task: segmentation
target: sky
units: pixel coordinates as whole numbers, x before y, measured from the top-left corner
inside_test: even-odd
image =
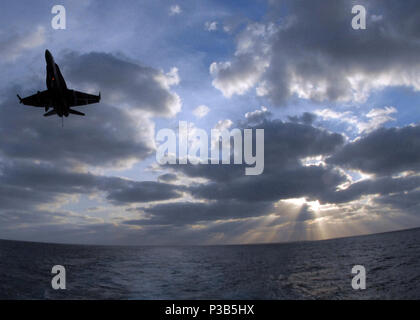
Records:
[[[60,1],[66,10],[66,30],[56,30],[51,27],[53,1],[18,1],[0,3],[0,239],[65,243],[139,245],[240,244],[316,240],[420,227],[420,5],[419,1],[369,0],[275,0],[211,1],[199,0],[85,1]],[[191,130],[234,129],[264,129],[264,172],[260,175],[244,175],[244,165],[231,164],[217,165],[160,165],[155,158],[160,144],[155,135],[162,129],[178,130],[179,121],[188,121]],[[46,89],[44,49],[50,49],[70,88],[103,96],[100,103],[75,109],[86,113],[86,117],[71,116],[64,119],[64,129],[58,117],[43,118],[43,109],[20,105],[15,94],[26,96]],[[366,29],[352,29],[353,5],[363,5],[366,9]]]

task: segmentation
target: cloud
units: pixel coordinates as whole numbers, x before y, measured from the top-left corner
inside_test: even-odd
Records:
[[[360,121],[357,125],[360,134],[361,133],[368,133],[373,131],[377,129],[383,125],[384,124],[390,121],[394,121],[396,120],[389,115],[393,114],[398,112],[397,111],[395,107],[386,107],[382,109],[378,108],[370,110],[366,116],[370,120],[367,122]]]
[[[220,132],[224,130],[228,130],[233,124],[233,122],[229,119],[225,119],[223,120],[219,120],[214,127],[214,131],[215,130],[219,132]]]
[[[356,200],[365,195],[378,195],[385,196],[393,194],[406,193],[414,190],[420,187],[420,176],[408,176],[406,177],[393,178],[391,177],[382,177],[375,179],[369,179],[353,183],[347,188],[329,193],[323,194],[320,200],[324,202],[333,203],[344,203]]]
[[[314,113],[321,118],[325,120],[331,120],[348,124],[347,130],[355,131],[359,134],[365,134],[373,131],[379,128],[385,124],[391,121],[396,121],[390,115],[398,112],[395,107],[385,107],[383,108],[376,108],[372,109],[365,115],[360,116],[356,116],[353,112],[349,111],[341,112],[328,109],[316,110]],[[365,122],[363,118],[367,119]]]
[[[269,63],[267,47],[264,44],[273,32],[272,28],[256,23],[248,26],[243,34],[239,37],[235,54],[235,58],[231,61],[217,62],[213,62],[210,66],[210,73],[214,79],[212,83],[214,87],[220,90],[224,96],[229,98],[236,94],[243,94],[256,85],[265,71],[269,67]]]
[[[174,203],[160,204],[143,210],[148,214],[152,216],[147,219],[125,221],[124,224],[137,225],[146,225],[151,224],[164,225],[168,224],[173,225],[177,225],[194,224],[199,222],[208,221],[224,220],[234,218],[241,218],[259,216],[267,213],[273,208],[271,203],[242,203],[234,201],[228,201],[224,202],[202,203],[194,202],[180,202]]]
[[[144,181],[140,182],[130,182],[125,185],[121,188],[110,191],[107,197],[107,199],[112,201],[118,204],[133,203],[137,203],[166,200],[173,199],[181,197],[180,188],[173,185],[159,182],[149,181]]]
[[[300,166],[300,159],[305,158],[310,156],[327,155],[333,154],[336,149],[344,143],[344,139],[342,135],[334,133],[308,125],[297,123],[287,122],[283,122],[277,119],[270,120],[264,119],[260,123],[256,123],[250,126],[248,122],[234,127],[241,128],[255,128],[264,129],[265,168],[264,172],[260,177],[267,177],[276,173],[283,172]],[[243,172],[243,166],[239,165],[230,165],[208,166],[183,165],[178,167],[178,170],[191,177],[202,177],[207,179],[225,183],[230,180],[245,178],[250,181],[254,181],[256,177],[244,177]],[[214,129],[230,128],[234,123],[229,120],[221,121],[220,120]]]
[[[170,16],[177,15],[181,14],[182,12],[182,10],[180,6],[178,5],[172,5],[169,10],[169,14]]]
[[[324,120],[330,120],[347,124],[349,126],[345,129],[349,131],[354,131],[360,134],[365,134],[373,131],[383,126],[384,124],[396,120],[390,115],[398,112],[395,107],[385,107],[383,108],[375,108],[370,110],[366,115],[362,115],[358,116],[351,111],[346,111],[342,112],[329,109],[314,110],[314,114],[318,116]],[[365,118],[366,120],[362,119]]]
[[[268,118],[272,115],[270,111],[264,106],[261,106],[261,108],[251,112],[247,112],[245,115],[245,117],[248,123],[253,124],[260,123],[264,120]]]
[[[32,234],[38,236],[46,230],[61,230],[60,236],[51,234],[44,239],[76,239],[86,242],[105,242],[96,233],[112,232],[120,236],[111,236],[113,243],[167,243],[170,238],[177,243],[246,242],[245,235],[251,236],[254,241],[266,239],[260,232],[287,232],[291,238],[281,237],[283,241],[289,239],[307,239],[305,234],[311,230],[310,223],[319,217],[340,224],[360,210],[354,201],[364,196],[374,196],[372,205],[386,205],[399,210],[410,207],[409,212],[415,213],[416,204],[414,195],[420,184],[419,177],[413,176],[373,178],[353,183],[345,189],[336,187],[350,181],[346,177],[328,165],[302,166],[299,159],[310,156],[335,154],[344,141],[341,135],[323,130],[304,123],[262,119],[257,126],[266,129],[266,171],[259,177],[244,176],[240,166],[229,165],[221,166],[176,166],[176,173],[167,173],[159,177],[159,182],[130,180],[72,171],[57,167],[53,164],[37,164],[28,160],[16,162],[2,161],[0,167],[0,219],[3,223],[2,234],[9,234],[9,227],[25,230],[25,236]],[[52,205],[74,195],[88,195],[104,194],[104,199],[110,201],[112,212],[127,205],[150,202],[150,205],[130,210],[130,217],[120,218],[114,226],[98,221],[86,214],[80,215],[67,211],[55,209]],[[280,200],[303,198],[309,201],[319,200],[321,204],[330,203],[337,205],[352,203],[350,207],[338,207],[330,213],[316,213],[311,205],[304,201],[298,206]],[[198,179],[191,186],[168,184],[180,179],[182,175],[195,178],[204,178],[203,183]],[[46,211],[39,207],[46,204],[52,209]],[[180,198],[182,194],[190,194],[189,200]],[[153,236],[157,231],[161,235],[159,240]]]
[[[312,124],[315,120],[317,116],[317,115],[312,113],[306,112],[305,112],[300,116],[289,116],[288,119],[292,122],[300,123],[308,125],[312,125]]]
[[[170,183],[178,180],[178,178],[176,174],[170,173],[165,173],[167,174],[163,174],[158,177],[158,181],[163,182],[165,182]]]
[[[278,206],[280,200],[301,199],[318,202],[322,205],[332,204],[336,209],[329,209],[331,213],[324,213],[329,220],[346,221],[350,217],[336,215],[336,210],[346,212],[350,215],[361,214],[362,207],[355,201],[367,196],[372,198],[372,212],[379,210],[377,206],[393,195],[411,193],[420,187],[420,177],[413,175],[397,177],[386,176],[370,178],[354,182],[341,169],[337,170],[332,167],[335,157],[364,139],[344,144],[343,136],[311,126],[315,115],[309,114],[293,117],[291,122],[285,122],[263,118],[254,126],[265,130],[265,170],[262,175],[253,177],[243,176],[242,167],[233,165],[215,166],[202,166],[184,165],[177,169],[190,178],[204,178],[206,182],[193,184],[186,188],[194,199],[200,199],[205,202],[183,203],[168,203],[148,208],[146,212],[151,215],[147,220],[142,219],[128,222],[137,225],[160,224],[171,224],[171,213],[187,211],[178,223],[192,224],[207,221],[206,225],[213,221],[235,219],[267,217],[272,214],[282,216],[284,220],[277,220],[279,224],[294,220],[296,224],[292,234],[293,238],[304,239],[302,232],[307,230],[307,225],[301,224],[318,218],[311,205],[303,204],[297,212],[297,207]],[[225,219],[218,213],[222,205],[230,204],[237,208],[251,204],[255,214],[238,216],[235,209],[226,210]],[[299,160],[315,156],[321,156],[328,159],[327,164],[303,166]],[[341,157],[350,161],[358,156],[358,151],[353,149]],[[380,129],[366,136],[374,136],[376,132],[403,130],[407,129]],[[391,139],[391,146],[393,141],[410,141],[405,137],[398,136]],[[377,156],[389,160],[391,155],[381,154]],[[385,144],[390,138],[378,138]],[[404,154],[396,154],[404,162]],[[296,217],[289,216],[294,209]],[[400,198],[393,197],[388,199],[396,201]],[[396,149],[392,146],[388,152]],[[374,110],[371,115],[377,115]],[[374,158],[373,163],[379,161]],[[372,146],[377,142],[372,141]],[[173,206],[174,210],[169,209]]]
[[[147,181],[136,181],[120,178],[73,171],[66,169],[60,168],[54,165],[42,163],[38,164],[28,161],[17,161],[13,163],[0,162],[0,182],[3,187],[0,191],[0,199],[5,200],[0,204],[0,208],[7,208],[12,209],[18,207],[29,209],[41,204],[55,201],[58,195],[89,195],[104,191],[107,199],[118,205],[126,203],[140,203],[174,199],[180,197],[180,191],[184,190],[183,186],[178,186],[161,182]],[[13,194],[13,199],[9,196]]]
[[[63,56],[61,60],[58,56],[56,59],[61,66],[66,80],[77,86],[88,88],[94,88],[102,91],[103,97],[103,101],[116,105],[127,105],[133,109],[145,112],[156,116],[171,117],[178,113],[181,109],[181,99],[177,94],[171,91],[171,87],[179,83],[178,68],[173,68],[166,74],[161,71],[132,62],[122,57],[118,57],[108,53],[94,52],[83,54],[72,52]]]
[[[193,110],[193,115],[198,118],[202,118],[206,116],[209,113],[210,109],[210,108],[205,105],[201,105],[199,106]]]
[[[412,190],[408,192],[401,192],[397,193],[387,194],[375,199],[376,202],[383,205],[390,205],[394,208],[400,209],[415,215],[419,215],[420,203],[420,190]]]
[[[258,95],[267,97],[277,106],[286,104],[294,97],[320,102],[365,102],[373,91],[392,86],[406,86],[418,91],[420,87],[417,75],[420,70],[420,64],[417,58],[420,52],[420,46],[417,41],[418,29],[416,22],[418,5],[415,1],[408,1],[400,4],[378,1],[362,1],[358,3],[367,7],[372,14],[380,12],[387,19],[377,19],[368,25],[365,31],[351,29],[351,10],[353,3],[345,0],[316,0],[309,3],[301,1],[270,2],[270,12],[266,23],[249,23],[248,27],[238,35],[235,54],[230,60],[222,62],[213,62],[210,67],[210,72],[214,79],[212,84],[227,97],[244,94],[255,87]],[[284,7],[288,8],[288,16],[284,18]]]
[[[206,22],[205,23],[205,29],[210,32],[212,31],[216,31],[218,27],[218,22],[216,21],[208,21]]]
[[[10,238],[28,240],[80,243],[103,243],[109,241],[105,238],[112,235],[106,233],[96,234],[96,230],[106,231],[110,219],[103,215],[98,215],[83,209],[83,202],[79,202],[80,197],[94,197],[99,201],[108,201],[108,205],[99,210],[115,214],[124,209],[124,205],[174,199],[180,196],[179,191],[183,188],[168,184],[149,181],[135,181],[119,178],[72,171],[55,165],[42,163],[38,164],[31,161],[0,161],[0,233],[3,238]],[[120,232],[119,237],[113,239],[110,243],[119,241],[131,233],[126,228],[113,226]],[[78,212],[62,208],[67,205],[81,207]],[[78,236],[80,231],[83,236]]]
[[[191,187],[189,190],[194,197],[212,200],[224,200],[233,199],[245,202],[274,201],[285,199],[305,197],[311,199],[317,199],[325,193],[332,192],[339,185],[347,181],[341,174],[330,169],[319,166],[306,166],[308,167],[287,168],[272,170],[267,174],[258,176],[253,178],[245,177],[234,178],[230,181],[226,182],[219,181],[207,184]]]
[[[381,15],[371,15],[371,17],[370,17],[373,22],[378,22],[382,20],[383,18],[383,16]]]
[[[420,168],[420,125],[397,128],[381,128],[353,142],[346,145],[339,151],[327,160],[328,163],[340,166],[344,168],[360,170],[367,173],[373,173],[379,175],[389,175],[412,170],[417,172]]]
[[[3,37],[6,32],[0,33],[0,59],[9,62],[13,62],[19,57],[26,51],[40,46],[44,44],[46,40],[45,33],[45,28],[39,25],[37,28],[29,32],[23,33],[19,33],[13,32],[9,33],[4,39]]]

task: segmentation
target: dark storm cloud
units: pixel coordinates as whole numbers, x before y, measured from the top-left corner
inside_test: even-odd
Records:
[[[329,193],[324,193],[320,198],[321,202],[338,203],[343,203],[359,199],[362,195],[373,195],[371,194],[385,195],[411,191],[414,190],[420,186],[420,177],[416,176],[410,176],[406,177],[395,178],[389,177],[385,177],[374,179],[365,180],[351,184],[349,187],[343,190],[336,191]]]
[[[169,182],[167,183],[173,182],[178,180],[178,178],[176,174],[168,173],[164,174],[163,174],[158,177],[158,181],[163,182]]]
[[[241,94],[256,86],[258,94],[268,96],[275,105],[284,105],[294,95],[315,101],[364,101],[372,90],[386,86],[410,86],[419,90],[416,74],[420,71],[420,45],[417,39],[420,33],[419,2],[415,0],[403,1],[378,1],[318,0],[309,1],[293,0],[271,1],[267,20],[273,22],[250,23],[246,29],[238,35],[235,55],[229,62],[215,62],[210,69],[214,79],[213,84],[227,96],[234,94]],[[367,10],[367,30],[353,30],[350,23],[355,15],[350,11],[355,4],[364,5]]]
[[[381,204],[390,205],[395,208],[401,209],[412,213],[413,214],[419,214],[420,204],[420,190],[412,190],[414,191],[396,193],[382,196],[374,200]]]
[[[31,162],[19,162],[11,164],[0,163],[0,209],[15,209],[20,208],[29,210],[34,209],[37,205],[44,204],[55,201],[58,196],[67,195],[78,195],[80,194],[89,195],[96,192],[105,192],[106,198],[115,204],[139,203],[178,198],[183,187],[158,182],[148,181],[134,181],[113,177],[101,176],[88,173],[83,173],[73,172],[57,168],[51,165],[45,164],[35,164]]]
[[[220,220],[225,220],[239,218],[256,217],[267,214],[273,209],[273,204],[269,202],[249,203],[244,203],[233,201],[224,201],[222,202],[199,203],[187,202],[181,202],[156,205],[150,208],[142,209],[148,214],[152,216],[148,219],[132,220],[123,222],[126,224],[135,225],[146,225],[150,224],[159,225],[164,225],[168,224],[173,225],[194,224],[200,222]]]
[[[195,197],[209,199],[216,199],[225,201],[229,199],[234,199],[246,202],[263,201],[276,201],[282,199],[306,197],[309,198],[317,198],[328,192],[332,192],[340,184],[345,182],[345,178],[339,173],[320,166],[310,166],[285,169],[279,169],[270,173],[250,177],[246,176],[241,177],[226,183],[215,182],[190,188],[190,191]]]
[[[312,123],[316,120],[317,116],[317,115],[314,114],[309,112],[305,112],[300,116],[290,116],[288,117],[289,121],[298,123],[302,123],[308,125],[312,125]]]
[[[114,177],[101,176],[88,173],[71,172],[64,169],[60,169],[50,164],[37,164],[27,161],[16,161],[12,163],[0,162],[0,227],[3,238],[10,238],[24,240],[76,242],[95,243],[105,243],[104,234],[114,237],[109,243],[116,242],[132,233],[124,228],[116,228],[110,224],[104,223],[102,219],[89,216],[87,212],[77,213],[57,208],[67,199],[75,195],[84,195],[89,196],[98,192],[104,193],[106,198],[115,205],[173,199],[179,197],[178,187],[162,183],[145,181],[132,181]],[[109,233],[118,231],[118,235]],[[132,236],[131,241],[136,237]]]
[[[14,186],[6,185],[0,185],[0,210],[3,214],[5,209],[21,210],[22,209],[34,208],[35,206],[40,204],[49,202],[54,200],[54,195],[49,193],[35,192],[33,190]]]
[[[133,182],[127,183],[123,187],[109,192],[107,199],[112,201],[117,204],[121,204],[141,202],[145,202],[165,200],[179,198],[181,195],[180,191],[185,188],[174,186],[176,185],[162,183],[158,182],[148,181],[143,181],[141,182]]]
[[[410,126],[400,128],[381,128],[354,142],[346,145],[339,151],[327,160],[328,163],[338,165],[345,168],[361,170],[365,172],[381,175],[386,175],[411,170],[418,171],[420,168],[420,125]]]
[[[331,154],[340,146],[344,143],[344,139],[342,135],[334,133],[308,125],[277,120],[264,120],[258,124],[254,128],[264,129],[264,145],[265,167],[264,172],[260,177],[266,177],[279,173],[283,173],[283,177],[291,170],[295,170],[302,167],[299,160],[306,157]],[[251,176],[244,177],[242,165],[197,166],[191,165],[184,165],[176,168],[191,177],[203,177],[215,182],[225,182],[237,179],[243,179],[253,181],[259,179]]]
[[[287,122],[283,122],[279,120],[274,120],[270,121],[265,121],[255,126],[255,128],[264,129],[265,145],[265,156],[268,167],[272,166],[279,167],[281,164],[294,163],[299,159],[312,156],[325,155],[333,153],[335,149],[344,143],[344,139],[342,135],[337,133],[332,133],[322,129],[316,128],[311,125]]]
[[[176,71],[172,74],[165,74],[161,71],[135,63],[107,53],[93,52],[85,54],[69,53],[62,57],[63,72],[67,79],[76,85],[95,87],[99,88],[103,92],[103,101],[108,101],[114,104],[120,102],[130,104],[133,108],[149,112],[154,115],[163,116],[171,116],[176,114],[180,109],[180,99],[176,94],[170,91],[170,86],[178,82]]]
[[[35,194],[43,192],[50,194],[64,193],[71,194],[87,192],[99,184],[96,176],[88,173],[69,172],[65,169],[61,169],[49,164],[37,164],[27,161],[15,161],[7,163],[1,163],[0,176],[1,185],[10,187],[19,188],[25,190],[29,190]]]

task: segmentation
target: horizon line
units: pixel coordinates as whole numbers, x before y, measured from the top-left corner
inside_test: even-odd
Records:
[[[352,238],[365,237],[384,234],[408,231],[420,229],[420,225],[416,227],[379,232],[371,233],[359,234],[351,236],[336,237],[324,239],[312,240],[298,240],[294,241],[274,242],[249,243],[217,244],[149,244],[93,244],[73,243],[57,242],[35,241],[26,240],[6,239],[0,239],[0,241],[15,242],[37,244],[41,244],[69,246],[77,246],[100,247],[201,247],[236,246],[247,246],[270,245],[281,245],[297,243],[310,242],[318,242]]]

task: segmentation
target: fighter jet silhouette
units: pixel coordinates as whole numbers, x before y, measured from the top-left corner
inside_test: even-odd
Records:
[[[22,99],[18,94],[17,96],[21,104],[37,107],[41,107],[45,108],[45,117],[56,115],[62,118],[63,116],[67,117],[71,114],[85,116],[84,113],[71,109],[71,107],[87,105],[100,102],[100,92],[98,96],[68,89],[65,81],[61,73],[58,65],[56,64],[52,55],[47,49],[45,52],[45,57],[47,65],[46,69],[47,73],[46,80],[47,90],[41,92],[39,91],[35,94]],[[51,107],[54,110],[48,111]]]

